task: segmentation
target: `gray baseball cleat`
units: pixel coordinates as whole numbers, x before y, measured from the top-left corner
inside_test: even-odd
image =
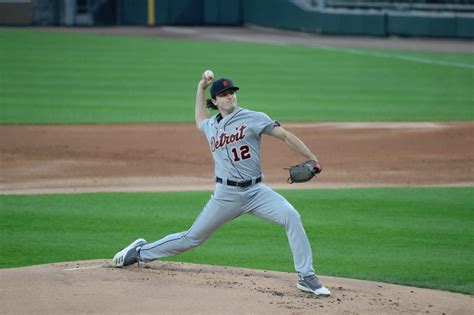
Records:
[[[311,275],[303,277],[304,276],[299,275],[299,279],[297,283],[297,288],[303,291],[312,293],[319,296],[330,296],[331,294],[330,290],[329,290],[321,284],[319,280],[315,275]]]
[[[146,244],[146,241],[143,239],[137,239],[132,243],[128,246],[117,253],[115,255],[111,262],[112,266],[118,268],[128,266],[138,262],[139,260],[139,251],[142,246]]]

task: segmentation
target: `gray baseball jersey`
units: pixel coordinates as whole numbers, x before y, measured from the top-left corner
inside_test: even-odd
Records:
[[[298,213],[286,199],[261,182],[262,175],[260,149],[261,134],[271,134],[273,127],[280,125],[263,113],[251,111],[243,108],[237,107],[233,112],[225,117],[218,114],[201,122],[200,127],[207,139],[215,164],[216,186],[213,195],[189,230],[169,235],[155,242],[144,245],[140,250],[139,258],[146,262],[178,254],[198,246],[211,236],[218,228],[227,222],[244,214],[250,214],[276,223],[284,226],[288,238],[294,261],[295,270],[303,276],[314,274],[311,248]]]
[[[270,119],[266,114],[252,111],[237,107],[235,111],[222,119],[220,115],[204,120],[201,124],[201,129],[204,133],[209,143],[215,165],[215,173],[216,177],[225,178],[239,181],[258,177],[262,175],[261,167],[260,146],[262,133],[270,134],[274,126],[278,123]]]

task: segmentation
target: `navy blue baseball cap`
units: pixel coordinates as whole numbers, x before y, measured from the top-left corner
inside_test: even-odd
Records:
[[[222,78],[221,79],[214,81],[211,88],[211,98],[215,99],[217,95],[225,91],[230,90],[236,91],[239,90],[239,87],[235,87],[230,79]]]

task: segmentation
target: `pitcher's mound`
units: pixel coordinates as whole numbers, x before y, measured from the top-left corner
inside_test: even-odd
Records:
[[[296,275],[291,273],[169,262],[155,262],[146,265],[142,264],[120,269],[111,268],[107,260],[88,261],[52,264],[21,268],[0,270],[1,285],[0,308],[3,314],[8,313],[60,314],[73,313],[140,313],[161,314],[165,313],[184,314],[230,314],[243,313],[266,314],[298,314],[322,312],[329,314],[377,314],[400,313],[468,314],[474,310],[473,297],[461,294],[380,283],[321,276],[321,281],[332,290],[333,296],[324,298],[302,292],[296,289]]]

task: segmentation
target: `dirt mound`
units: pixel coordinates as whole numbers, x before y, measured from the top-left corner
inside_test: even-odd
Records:
[[[0,276],[2,280],[0,306],[3,314],[44,314],[89,313],[112,314],[122,313],[177,314],[230,314],[243,313],[266,314],[307,314],[321,312],[328,314],[397,314],[401,313],[422,314],[470,314],[474,308],[473,296],[375,282],[327,277],[320,277],[321,281],[332,290],[334,296],[327,298],[318,297],[297,290],[295,274],[289,273],[170,262],[156,262],[120,269],[111,268],[106,260],[51,264],[21,268],[0,270]]]

